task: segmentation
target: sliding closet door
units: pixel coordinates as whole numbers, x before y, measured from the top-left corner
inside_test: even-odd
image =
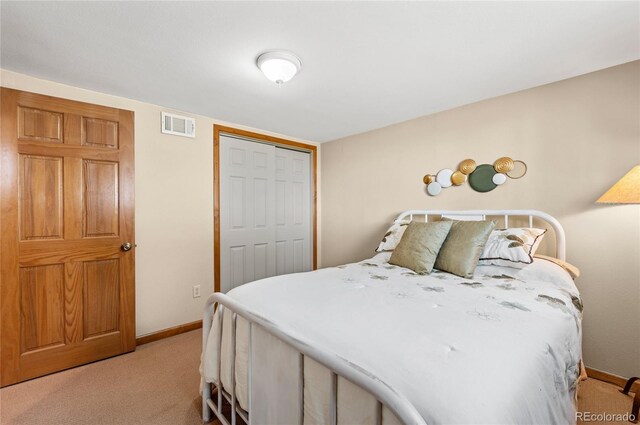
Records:
[[[275,219],[275,146],[247,141],[225,136],[220,136],[220,263],[221,289],[224,293],[235,287],[251,281],[275,275],[275,236],[276,232]]]
[[[311,209],[310,186],[310,154],[303,152],[280,148],[276,148],[276,243],[276,275],[298,272],[310,271],[312,266]]]

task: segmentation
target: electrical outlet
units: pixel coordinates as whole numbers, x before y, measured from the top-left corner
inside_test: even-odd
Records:
[[[201,296],[200,293],[200,285],[196,285],[192,287],[193,294],[193,298],[198,298]]]

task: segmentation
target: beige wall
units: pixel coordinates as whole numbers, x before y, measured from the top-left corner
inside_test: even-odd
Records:
[[[213,124],[217,123],[287,138],[291,138],[191,114],[184,114],[196,117],[196,139],[161,134],[160,129],[160,113],[170,109],[158,106],[59,84],[0,69],[0,85],[7,87],[135,111],[135,165],[136,287],[137,336],[201,319],[205,301],[213,289]],[[192,299],[192,285],[201,285],[201,298]],[[311,142],[295,139],[307,143]]]
[[[323,228],[322,241],[323,267],[358,260],[371,256],[388,223],[400,212],[409,209],[470,209],[474,208],[539,209],[556,216],[565,227],[568,245],[568,260],[581,268],[583,275],[577,283],[584,297],[584,355],[587,366],[625,376],[640,374],[640,205],[598,206],[594,201],[640,160],[640,62],[636,61],[579,77],[488,100],[327,143],[322,145]],[[445,168],[455,168],[462,159],[473,158],[479,163],[490,163],[502,155],[524,160],[530,168],[524,179],[511,181],[487,194],[475,193],[468,185],[444,190],[437,198],[425,195],[422,176]]]

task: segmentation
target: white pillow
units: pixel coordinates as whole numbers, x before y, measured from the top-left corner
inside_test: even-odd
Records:
[[[495,265],[519,268],[523,267],[533,262],[533,257],[539,246],[547,229],[529,228],[510,228],[506,229],[493,230],[489,237],[479,261],[478,265]]]
[[[375,252],[393,251],[396,247],[400,241],[410,221],[406,220],[401,220],[393,223],[386,233],[382,240],[376,249]]]

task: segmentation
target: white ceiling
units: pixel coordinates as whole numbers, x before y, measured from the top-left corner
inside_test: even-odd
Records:
[[[286,2],[49,2],[1,2],[1,68],[89,89],[130,98],[308,140],[322,142],[373,129],[442,110],[598,70],[640,58],[640,2]],[[254,64],[259,53],[276,48],[292,50],[304,63],[300,74],[280,89],[264,77]]]

